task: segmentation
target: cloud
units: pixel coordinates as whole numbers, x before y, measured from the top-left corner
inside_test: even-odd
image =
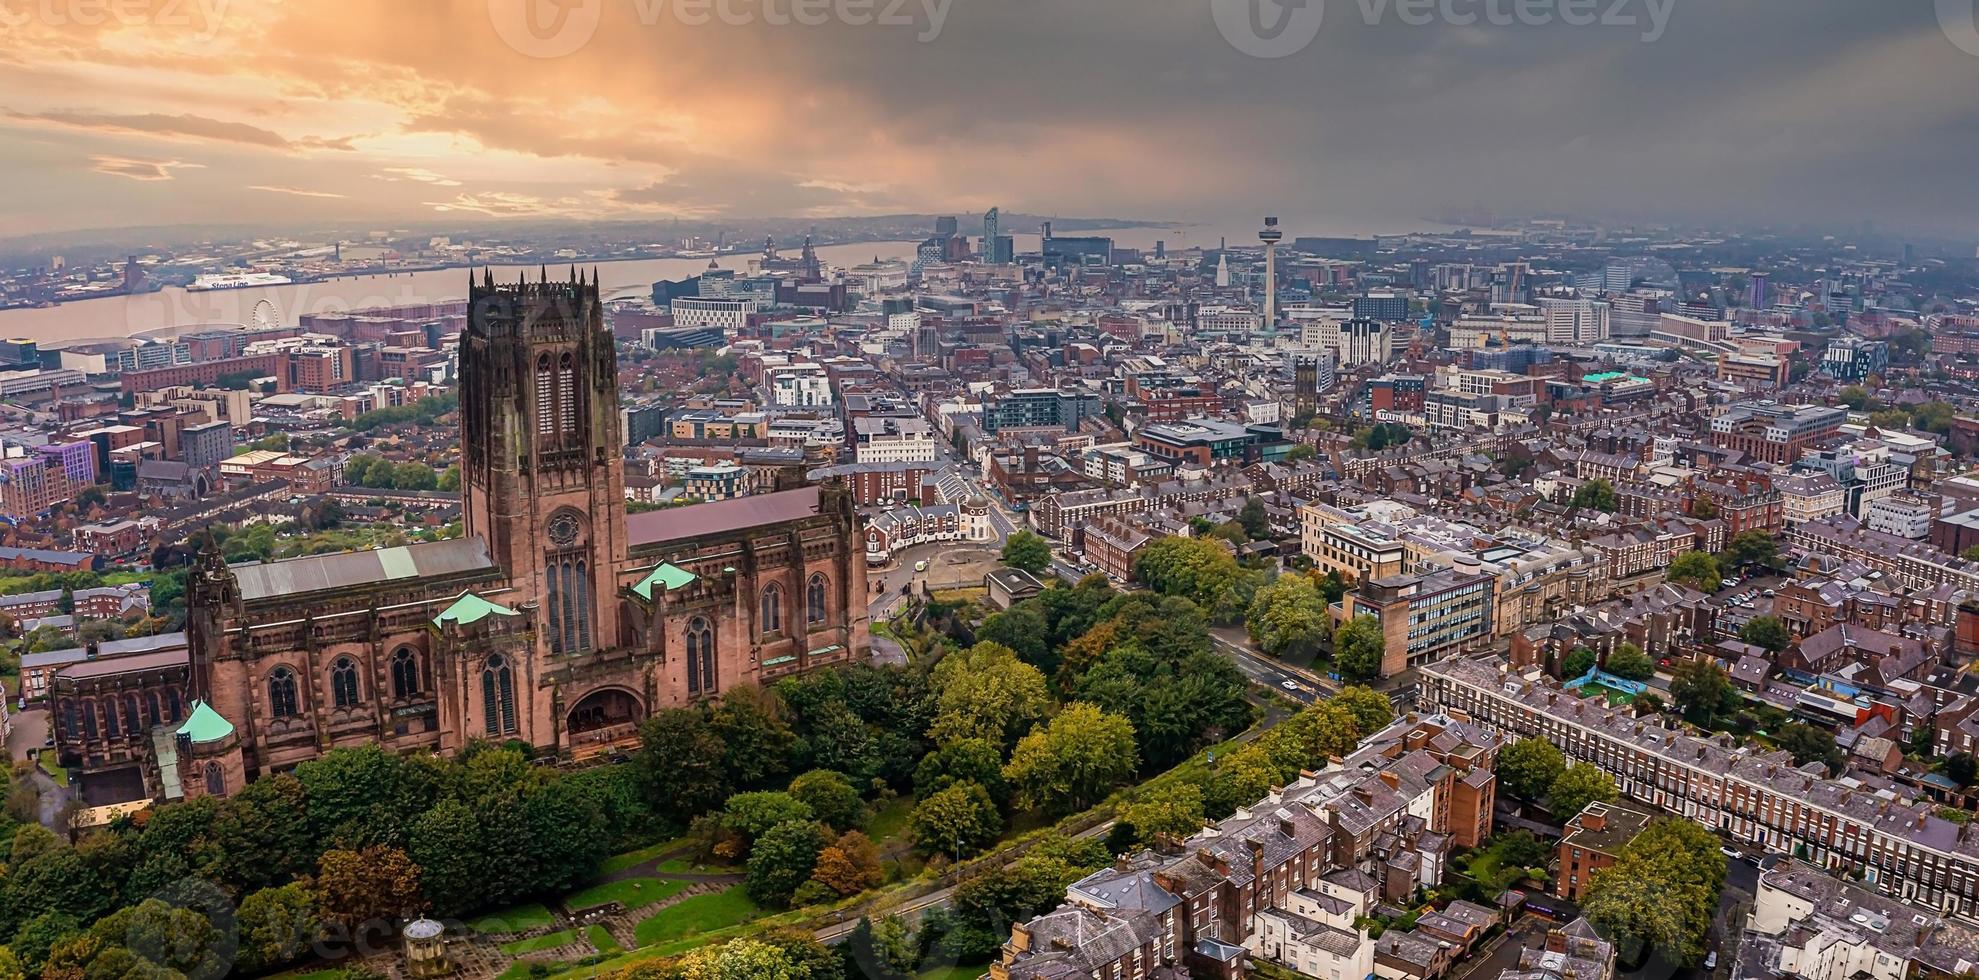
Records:
[[[167,181],[175,179],[174,170],[186,168],[201,168],[202,164],[171,160],[149,160],[103,155],[91,156],[91,171],[95,173],[123,177],[138,181]]]
[[[463,185],[461,181],[451,179],[442,174],[420,168],[398,167],[388,167],[380,173],[370,175],[375,179],[390,181],[411,181],[439,186],[454,187]]]
[[[311,137],[291,140],[273,131],[241,122],[220,120],[192,114],[167,115],[152,113],[121,115],[79,111],[24,112],[8,109],[0,112],[7,119],[30,125],[46,125],[96,133],[144,136],[167,139],[228,143],[282,150],[307,149],[352,150],[350,138],[326,139]]]
[[[309,198],[346,199],[347,195],[338,193],[279,186],[265,185],[250,185],[245,189],[257,191]]]

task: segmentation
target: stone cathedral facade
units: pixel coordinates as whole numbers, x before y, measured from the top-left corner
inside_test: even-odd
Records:
[[[474,739],[523,740],[545,753],[577,759],[631,743],[647,714],[807,670],[861,660],[868,654],[867,591],[859,522],[849,495],[836,485],[809,486],[794,478],[776,493],[634,515],[626,514],[615,349],[595,283],[574,275],[568,282],[475,283],[460,349],[464,537],[397,548],[229,566],[209,551],[187,581],[189,618],[183,644],[136,657],[92,662],[51,684],[59,754],[100,789],[163,799],[236,791],[247,779],[284,770],[340,746],[379,744],[390,750],[454,751]]]

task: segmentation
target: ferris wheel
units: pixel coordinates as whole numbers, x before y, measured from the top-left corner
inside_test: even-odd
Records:
[[[272,329],[281,325],[279,310],[271,299],[263,298],[256,303],[250,312],[248,319],[248,325],[251,329],[258,330]]]

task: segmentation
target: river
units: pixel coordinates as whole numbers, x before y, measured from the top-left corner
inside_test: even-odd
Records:
[[[176,286],[148,293],[69,302],[48,308],[0,311],[0,337],[23,338],[49,345],[120,341],[137,335],[170,336],[208,325],[234,325],[248,322],[262,301],[272,304],[276,322],[293,325],[300,315],[465,298],[468,270],[456,269],[343,277],[319,282],[192,293]],[[682,279],[706,270],[709,260],[675,258],[581,263],[600,272],[601,290],[608,298],[641,295],[654,281]],[[1165,241],[1171,249],[1216,245],[1219,233],[1205,226],[1064,231],[1065,236],[1107,235],[1122,247],[1151,249],[1156,241]],[[878,242],[818,247],[819,258],[829,266],[850,267],[875,259],[912,260],[917,242]],[[746,274],[754,252],[720,256],[718,266]],[[538,266],[494,266],[498,279],[513,280],[519,274],[537,277]],[[1016,250],[1035,252],[1040,247],[1038,234],[1014,234]],[[551,268],[552,276],[568,276],[568,265]],[[1250,244],[1250,239],[1231,232],[1233,243]],[[964,235],[981,234],[964,223]]]

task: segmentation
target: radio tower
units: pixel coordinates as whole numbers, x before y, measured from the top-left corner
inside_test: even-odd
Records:
[[[1264,227],[1259,233],[1259,239],[1264,246],[1266,267],[1265,276],[1264,327],[1268,331],[1276,328],[1276,296],[1275,251],[1278,244],[1282,239],[1282,232],[1278,227],[1278,217],[1265,217]]]

